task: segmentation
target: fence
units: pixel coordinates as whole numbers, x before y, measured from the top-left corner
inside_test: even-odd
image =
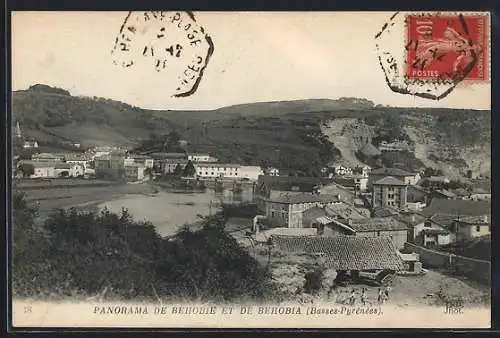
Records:
[[[442,252],[429,249],[409,243],[405,243],[405,248],[419,254],[420,259],[425,267],[444,268],[452,270],[458,275],[466,276],[476,281],[491,284],[491,262]]]

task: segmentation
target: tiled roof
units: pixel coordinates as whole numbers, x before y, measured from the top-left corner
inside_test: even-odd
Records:
[[[345,203],[338,203],[340,204],[335,204],[327,206],[326,208],[326,212],[327,216],[338,216],[345,219],[361,219],[366,218],[366,216],[356,208]]]
[[[308,193],[298,194],[289,194],[283,193],[285,194],[270,199],[271,202],[280,203],[290,204],[307,203],[332,203],[339,202],[338,196],[324,195],[320,195]]]
[[[460,215],[467,216],[474,216],[491,215],[491,201],[485,200],[481,201],[463,200],[435,199],[433,199],[430,204],[430,205],[423,209],[422,212],[425,216],[430,217],[436,214]]]
[[[279,251],[292,254],[310,254],[321,255],[325,260],[325,264],[330,268],[338,270],[381,270],[386,269],[395,270],[399,270],[403,269],[403,263],[393,243],[389,237],[369,237],[347,236],[341,235],[330,237],[281,236],[272,235],[270,241]]]
[[[401,169],[395,168],[379,168],[371,171],[370,175],[383,175],[400,177],[407,176],[412,176],[416,174],[414,174]]]
[[[399,214],[399,212],[395,209],[388,207],[381,207],[379,208],[378,208],[373,211],[373,215],[376,217],[384,217],[395,216]]]
[[[391,176],[388,176],[374,182],[373,181],[373,185],[390,185],[395,186],[393,185],[399,186],[403,186],[407,185],[407,184]]]
[[[444,189],[440,190],[437,190],[436,192],[446,197],[453,198],[457,196],[452,192],[448,190]]]
[[[187,155],[184,153],[173,153],[159,152],[148,154],[153,158],[157,159],[168,158],[187,158]]]
[[[210,167],[218,168],[222,167],[233,168],[238,168],[242,166],[239,164],[232,164],[228,163],[226,164],[220,163],[216,162],[218,163],[198,162],[200,163],[196,163],[195,166],[197,168],[212,168]]]
[[[22,160],[24,161],[20,161],[20,165],[25,164],[29,164],[33,165],[34,168],[55,168],[57,164],[59,164],[62,162],[52,161],[40,161]]]
[[[395,220],[391,218],[385,217],[380,218],[370,218],[359,220],[353,220],[349,226],[353,228],[355,231],[360,232],[385,231],[408,230],[408,228],[402,223]]]
[[[303,219],[314,219],[320,217],[322,217],[326,215],[326,213],[325,209],[318,207],[312,207],[314,208],[310,208],[303,212],[302,215]]]
[[[168,158],[166,159],[161,160],[161,163],[168,164],[187,164],[188,162],[188,160],[183,158],[175,159]]]

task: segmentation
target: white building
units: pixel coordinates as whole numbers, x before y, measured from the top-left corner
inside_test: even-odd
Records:
[[[125,170],[125,176],[127,180],[132,181],[138,181],[147,180],[148,178],[145,172],[146,168],[144,164],[136,163],[131,163],[133,164],[126,165],[124,166]]]
[[[334,166],[334,171],[336,175],[341,176],[349,176],[353,174],[353,172],[352,168],[339,164],[339,165]]]
[[[240,169],[242,165],[236,164],[230,164],[208,163],[195,163],[196,172],[197,176],[201,178],[240,178],[241,176]]]
[[[281,171],[277,168],[273,167],[269,167],[268,169],[267,167],[265,174],[269,176],[279,176],[280,172]]]
[[[217,158],[213,157],[208,154],[204,154],[194,153],[188,155],[188,160],[194,162],[217,162],[218,160]]]
[[[23,148],[26,149],[35,149],[39,147],[38,143],[36,142],[38,141],[25,141],[23,145]]]

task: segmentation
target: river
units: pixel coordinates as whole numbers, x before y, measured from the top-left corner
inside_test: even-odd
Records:
[[[254,198],[252,185],[242,186],[242,191],[237,193],[228,188],[218,193],[213,189],[206,189],[205,192],[193,192],[185,193],[173,192],[163,189],[156,194],[151,196],[141,195],[128,195],[100,204],[99,208],[107,207],[111,212],[120,213],[122,208],[126,208],[134,218],[139,221],[145,220],[154,224],[159,234],[163,236],[173,235],[179,227],[187,223],[192,223],[198,220],[198,215],[208,215],[213,214],[219,210],[220,203],[231,203],[252,202]]]

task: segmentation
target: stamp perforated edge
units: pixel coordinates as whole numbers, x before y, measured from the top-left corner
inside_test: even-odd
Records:
[[[407,18],[410,16],[424,15],[422,16],[449,16],[458,17],[459,15],[466,16],[483,16],[486,18],[485,39],[487,47],[485,55],[488,60],[484,62],[487,70],[485,70],[485,79],[467,79],[467,77],[458,81],[449,79],[417,79],[409,78],[406,74],[406,67],[404,70],[404,81],[406,85],[423,83],[441,85],[453,85],[461,87],[477,84],[486,84],[491,83],[491,14],[489,11],[485,12],[458,12],[436,11],[432,12],[426,11],[420,12],[408,12],[404,13],[404,24],[405,28],[404,33],[404,46],[408,46],[408,28],[407,24],[408,22]],[[404,60],[405,68],[408,56],[406,48],[404,48]]]

